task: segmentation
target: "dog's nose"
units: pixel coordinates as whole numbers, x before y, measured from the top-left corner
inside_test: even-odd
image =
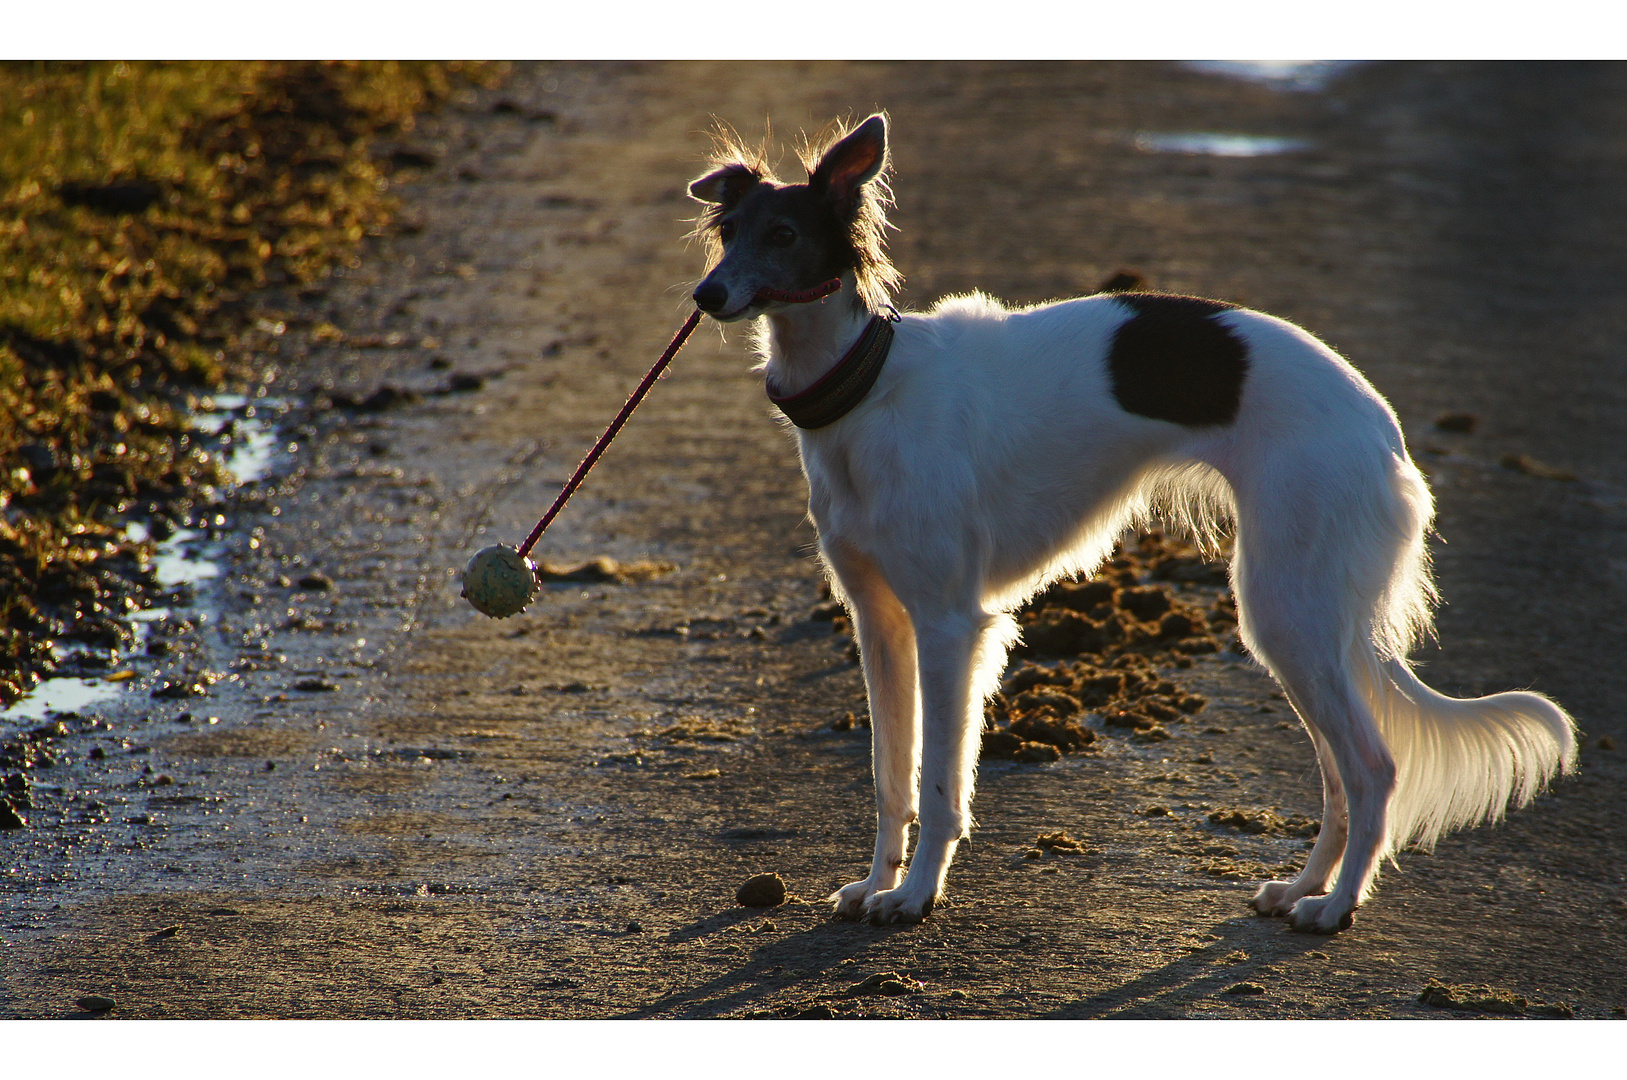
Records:
[[[693,299],[697,307],[709,314],[719,312],[728,302],[729,290],[725,285],[711,280],[703,283],[693,292]]]

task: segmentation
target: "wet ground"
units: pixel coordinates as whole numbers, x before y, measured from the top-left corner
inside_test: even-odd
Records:
[[[113,699],[62,716],[4,720],[6,740],[30,754],[25,828],[2,831],[0,1014],[25,1017],[88,1015],[78,999],[104,994],[122,1017],[818,1016],[1033,1017],[1405,1017],[1620,1014],[1627,1001],[1622,669],[1615,654],[1627,605],[1627,396],[1618,379],[1627,281],[1627,67],[1371,64],[1306,89],[1171,65],[603,65],[524,67],[509,86],[423,125],[404,150],[423,172],[406,190],[406,225],[325,288],[265,299],[271,384],[254,417],[277,421],[273,472],[194,529],[191,551],[221,571],[179,590]],[[823,896],[864,872],[873,816],[866,741],[861,677],[822,603],[793,446],[774,424],[737,335],[697,334],[536,553],[562,569],[605,555],[633,573],[580,572],[515,620],[486,621],[457,600],[453,573],[478,545],[521,538],[684,316],[701,253],[682,242],[710,115],[785,132],[882,107],[894,120],[896,259],[910,281],[900,305],[976,286],[1018,303],[1087,291],[1123,268],[1161,289],[1234,299],[1303,323],[1349,356],[1394,403],[1439,500],[1440,647],[1426,654],[1426,678],[1448,693],[1534,686],[1569,706],[1587,733],[1580,774],[1501,826],[1462,833],[1389,869],[1352,930],[1331,939],[1296,936],[1245,908],[1258,874],[1303,857],[1303,836],[1246,825],[1320,813],[1310,747],[1270,683],[1229,651],[1165,673],[1210,704],[1160,742],[1113,733],[1053,764],[985,763],[979,780],[977,832],[957,857],[946,902],[921,927],[877,928],[831,921]],[[790,898],[768,910],[738,906],[735,889],[758,872],[777,872]],[[1472,432],[1438,429],[1445,413],[1473,415]]]

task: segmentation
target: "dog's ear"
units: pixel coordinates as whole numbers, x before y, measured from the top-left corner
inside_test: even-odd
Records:
[[[732,163],[693,181],[688,188],[689,195],[698,201],[720,205],[726,209],[731,208],[763,179],[761,173],[744,164]]]
[[[810,187],[825,194],[842,213],[850,213],[857,204],[860,188],[880,175],[887,163],[887,139],[886,118],[881,114],[874,114],[828,149],[810,175]]]

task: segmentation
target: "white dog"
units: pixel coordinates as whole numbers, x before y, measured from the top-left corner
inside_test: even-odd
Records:
[[[941,893],[956,843],[967,835],[984,700],[995,688],[1019,628],[1008,613],[1055,579],[1096,570],[1123,529],[1156,513],[1210,540],[1228,521],[1236,526],[1232,577],[1244,643],[1280,682],[1313,739],[1325,784],[1322,830],[1298,878],[1264,883],[1251,903],[1302,930],[1329,934],[1349,926],[1384,856],[1525,803],[1576,757],[1572,719],[1545,696],[1514,691],[1466,701],[1439,695],[1417,679],[1405,656],[1430,625],[1435,596],[1424,548],[1433,502],[1388,404],[1353,367],[1299,327],[1218,301],[1144,293],[1100,295],[1014,310],[980,294],[946,299],[928,313],[899,316],[886,299],[901,279],[882,251],[888,130],[876,114],[810,161],[807,184],[780,184],[761,162],[730,143],[689,193],[710,206],[698,226],[719,257],[693,299],[720,323],[762,318],[768,394],[795,424],[822,555],[856,626],[872,716],[878,828],[871,873],[832,895],[838,915],[884,922],[921,920]],[[919,821],[918,843],[904,873],[908,825]]]

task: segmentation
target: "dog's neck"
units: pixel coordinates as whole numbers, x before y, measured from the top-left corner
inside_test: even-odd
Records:
[[[822,301],[784,306],[765,315],[767,329],[763,339],[767,375],[776,392],[783,395],[797,394],[811,386],[832,369],[860,338],[873,314],[858,294],[853,276],[850,272],[842,276],[843,290]]]

